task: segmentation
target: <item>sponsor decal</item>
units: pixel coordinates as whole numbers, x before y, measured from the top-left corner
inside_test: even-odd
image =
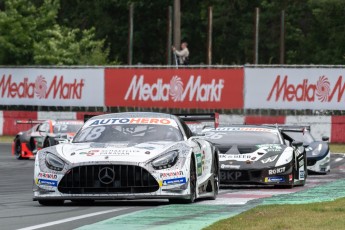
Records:
[[[177,178],[165,180],[163,180],[163,186],[178,184],[185,184],[186,182],[186,178],[184,177],[180,177],[182,178]]]
[[[240,167],[240,165],[231,165],[221,164],[221,169],[239,169]]]
[[[108,150],[101,150],[100,155],[129,155],[131,153],[137,153],[140,151],[138,150],[122,149],[110,149]]]
[[[183,171],[171,171],[173,172],[168,172],[160,173],[160,177],[162,178],[166,178],[175,177],[182,176],[184,175]]]
[[[48,179],[52,179],[56,180],[57,178],[57,174],[50,173],[40,172],[38,174],[39,179],[40,178]]]
[[[343,96],[345,88],[345,84],[342,77],[340,75],[334,85],[331,85],[328,77],[324,76],[320,76],[316,82],[309,81],[312,79],[304,78],[306,79],[301,79],[299,83],[293,83],[289,82],[289,76],[283,76],[278,75],[275,80],[269,93],[266,101],[277,101],[279,100],[291,102],[292,101],[300,102],[302,101],[313,102],[317,101],[322,102],[331,102],[334,97],[337,102],[340,102]]]
[[[79,154],[81,155],[92,156],[96,154],[99,155],[103,156],[112,155],[129,155],[131,153],[136,153],[140,152],[139,150],[129,149],[103,149],[101,150],[91,150],[87,152],[80,152]]]
[[[220,180],[227,181],[236,181],[242,176],[242,172],[240,171],[221,171],[220,174]]]
[[[224,79],[212,80],[210,84],[202,83],[202,76],[196,76],[191,75],[185,87],[181,77],[175,75],[171,79],[169,83],[163,83],[163,78],[158,78],[155,83],[151,84],[149,83],[145,83],[145,78],[142,74],[141,76],[134,75],[125,95],[124,100],[155,101],[167,101],[171,100],[175,102],[187,100],[192,101],[214,101],[219,102],[221,98],[222,91],[224,87]]]
[[[305,174],[304,167],[300,167],[299,170],[299,180],[304,180],[305,178]]]
[[[219,127],[214,130],[219,131],[249,131],[266,132],[276,132],[276,130],[272,129],[262,128],[246,127]]]
[[[11,98],[26,98],[30,99],[34,98],[39,99],[45,99],[49,97],[53,99],[57,98],[62,99],[82,99],[83,88],[85,84],[85,79],[70,78],[66,78],[63,76],[55,76],[49,84],[46,79],[46,78],[41,75],[36,77],[35,82],[33,79],[26,77],[21,81],[14,81],[11,74],[7,76],[4,74],[0,80],[0,94],[3,99],[4,97]]]
[[[58,121],[57,120],[56,125],[81,125],[84,123],[81,121],[76,120],[78,121],[69,120],[71,121]]]
[[[2,68],[0,72],[0,104],[11,105],[34,105],[57,106],[104,106],[104,69],[95,69],[87,68],[83,69],[49,68],[22,68],[18,69],[12,68]],[[103,92],[96,94],[94,92]]]
[[[111,118],[109,119],[101,119],[93,120],[91,124],[89,126],[107,125],[118,124],[150,124],[169,125],[175,125],[175,123],[173,120],[164,118]]]
[[[264,164],[272,162],[274,162],[278,156],[279,155],[273,155],[275,156],[271,156],[261,160],[262,163]]]
[[[282,147],[280,145],[276,144],[262,144],[260,145],[255,145],[259,148],[263,148],[267,151],[270,152],[278,152],[282,151]]]
[[[299,166],[304,166],[304,159],[303,159],[299,161]]]
[[[236,159],[234,160],[239,159],[249,159],[253,157],[251,154],[221,154],[219,155],[220,159]]]
[[[268,170],[268,174],[270,175],[274,175],[282,173],[284,173],[286,169],[285,167],[279,167],[281,168],[277,168]]]
[[[131,69],[127,70],[115,69],[105,69],[105,92],[106,100],[105,102],[107,106],[129,106],[152,107],[183,108],[243,108],[243,68],[239,69],[223,70],[216,69],[198,70],[153,69],[149,70],[145,69]],[[231,96],[232,100],[225,100]]]
[[[41,185],[45,185],[50,186],[57,187],[57,181],[53,180],[43,179],[38,179],[37,182],[37,184]]]
[[[329,110],[340,110],[345,108],[344,102],[345,100],[345,87],[344,68],[247,68],[245,71],[245,108],[250,109],[254,109],[258,108],[265,109],[306,109]],[[264,79],[265,84],[260,84]],[[259,83],[261,87],[257,87]]]
[[[276,176],[274,177],[265,177],[264,181],[267,182],[285,182],[285,178],[283,177]]]
[[[204,159],[205,159],[204,154],[198,153],[197,155],[196,153],[197,165],[197,175],[200,176],[201,176],[203,171]]]

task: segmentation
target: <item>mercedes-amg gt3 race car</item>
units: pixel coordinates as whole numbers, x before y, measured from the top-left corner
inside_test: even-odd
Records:
[[[36,152],[40,149],[58,144],[58,143],[66,141],[73,138],[76,133],[82,126],[84,122],[80,120],[48,120],[44,121],[24,120],[26,121],[20,120],[22,121],[17,121],[17,124],[30,124],[34,125],[32,128],[26,131],[20,132],[16,135],[12,144],[12,154],[18,159],[31,158],[35,157]]]
[[[281,186],[288,187],[292,187],[296,185],[304,185],[307,177],[306,168],[306,153],[301,142],[294,141],[287,135],[276,128],[265,126],[243,125],[232,125],[230,126],[204,129],[205,138],[214,144],[220,150],[220,184],[256,184]]]
[[[295,140],[303,142],[303,144],[306,150],[307,158],[307,167],[308,171],[314,173],[325,174],[330,171],[330,151],[328,141],[330,137],[324,136],[322,137],[322,141],[316,141],[314,137],[310,134],[310,126],[278,126],[285,133]]]
[[[155,198],[168,199],[173,202],[193,202],[198,198],[208,198],[215,199],[218,193],[219,183],[219,164],[218,153],[210,142],[193,135],[187,125],[179,118],[173,115],[157,113],[132,112],[101,115],[90,118],[76,135],[71,143],[64,143],[38,151],[35,163],[34,182],[34,200],[43,205],[62,205],[66,199],[76,202],[85,202],[97,200],[132,199],[146,199]]]

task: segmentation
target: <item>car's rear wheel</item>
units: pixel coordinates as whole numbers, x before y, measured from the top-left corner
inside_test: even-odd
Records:
[[[39,204],[45,206],[62,206],[64,204],[64,200],[38,200]]]
[[[195,201],[196,197],[196,181],[197,179],[196,174],[195,161],[194,156],[192,156],[190,164],[190,176],[189,180],[190,192],[189,198],[185,199],[169,199],[169,202],[172,203],[176,203],[181,204],[181,203],[185,204],[188,203],[192,203]]]
[[[14,153],[15,157],[19,160],[23,159],[22,154],[22,149],[21,142],[19,138],[16,138],[14,141]]]

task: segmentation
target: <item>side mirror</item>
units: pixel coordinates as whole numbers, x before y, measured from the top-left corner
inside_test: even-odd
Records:
[[[297,141],[293,141],[292,144],[292,146],[296,148],[301,147],[303,146],[303,142]]]
[[[322,136],[322,141],[329,141],[329,137],[327,136]]]

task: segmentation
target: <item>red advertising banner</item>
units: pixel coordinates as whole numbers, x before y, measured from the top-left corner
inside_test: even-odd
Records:
[[[244,73],[243,68],[233,69],[111,69],[105,69],[105,102],[106,106],[124,106],[137,107],[182,108],[219,109],[238,109],[243,108],[243,95]]]

